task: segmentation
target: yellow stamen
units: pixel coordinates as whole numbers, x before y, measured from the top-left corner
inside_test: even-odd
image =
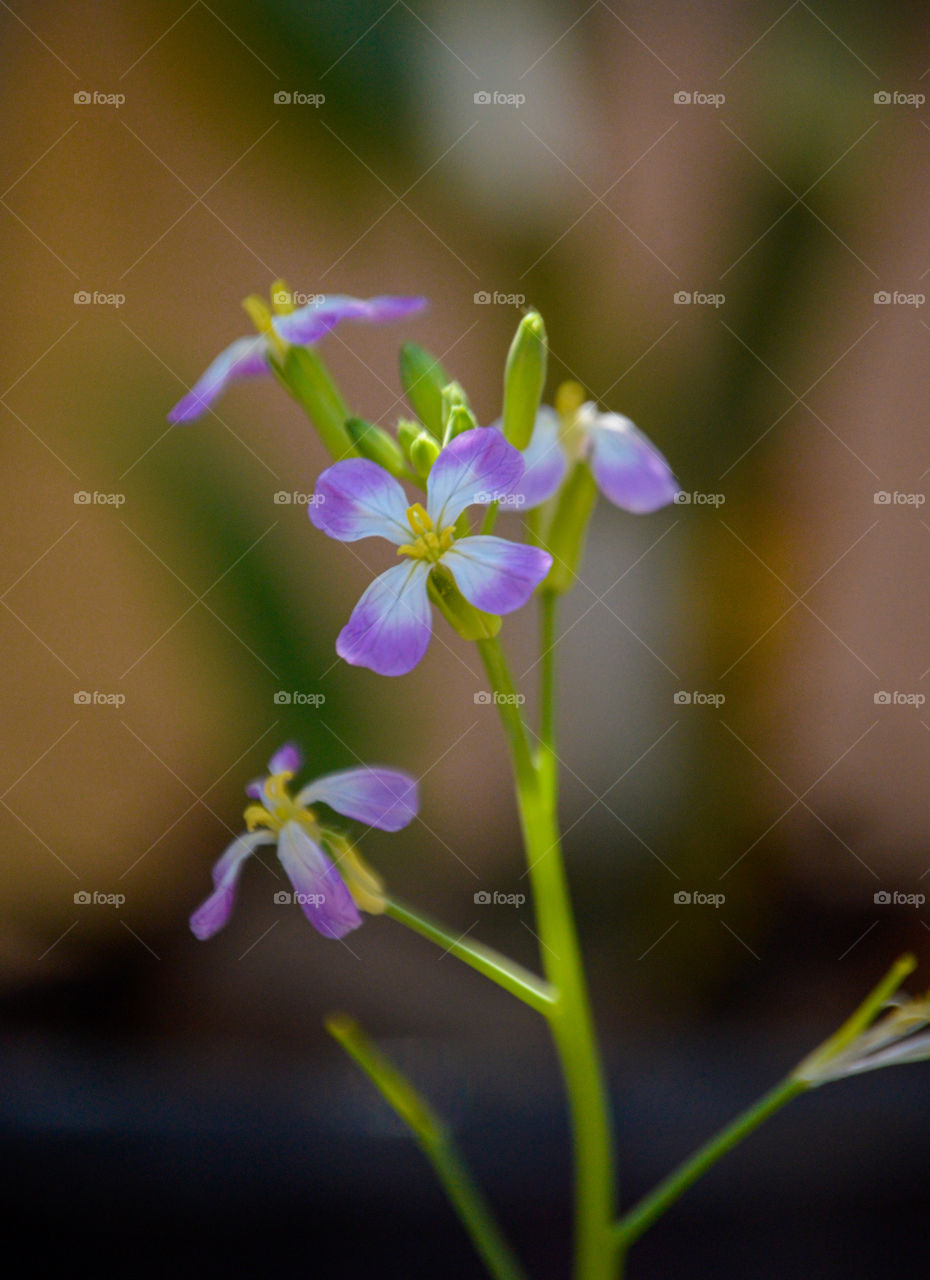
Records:
[[[272,315],[267,303],[257,295],[249,295],[242,304],[258,333],[264,336],[270,348],[273,348],[278,357],[282,358],[286,355],[288,346],[275,330],[273,326]]]
[[[283,278],[274,282],[271,287],[271,297],[272,305],[276,314],[283,315],[292,313],[294,309],[291,292]]]
[[[415,538],[414,542],[398,546],[398,554],[437,563],[441,557],[452,545],[455,535],[452,527],[436,533],[432,520],[422,504],[416,503],[407,508],[407,519]]]
[[[247,807],[244,814],[247,831],[252,832],[262,826],[267,826],[271,829],[274,825],[274,818],[261,804],[252,804]]]
[[[579,383],[572,381],[566,381],[559,386],[555,398],[555,407],[559,416],[566,424],[571,422],[586,398],[584,390]]]
[[[385,910],[387,901],[384,880],[362,858],[356,849],[346,838],[330,832],[327,837],[337,868],[357,906],[369,914],[382,914]]]

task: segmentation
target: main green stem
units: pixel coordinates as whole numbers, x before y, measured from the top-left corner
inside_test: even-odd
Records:
[[[514,687],[499,641],[490,639],[477,642],[497,703],[512,757],[517,802],[533,893],[545,975],[554,990],[554,1001],[546,1010],[567,1088],[573,1135],[575,1184],[575,1280],[616,1280],[622,1267],[621,1244],[612,1228],[615,1195],[610,1110],[562,856],[553,769],[537,767],[532,755]]]
[[[790,1075],[701,1147],[632,1208],[616,1226],[615,1237],[624,1250],[643,1234],[661,1214],[718,1160],[751,1133],[775,1112],[810,1086]]]

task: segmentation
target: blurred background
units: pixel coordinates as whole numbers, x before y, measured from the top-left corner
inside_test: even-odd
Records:
[[[197,424],[170,428],[165,414],[224,345],[250,328],[239,303],[280,276],[301,293],[427,294],[431,310],[397,327],[344,326],[321,347],[355,412],[390,426],[402,412],[395,351],[409,337],[442,356],[486,423],[498,415],[503,361],[523,304],[541,309],[551,337],[550,387],[574,377],[603,407],[630,415],[668,455],[689,501],[643,519],[599,508],[580,583],[563,608],[559,649],[565,846],[616,1103],[625,1201],[640,1193],[831,1031],[902,950],[915,950],[928,983],[928,524],[929,38],[922,5],[771,4],[511,3],[82,2],[4,5],[2,227],[8,308],[2,355],[3,491],[8,550],[2,589],[5,869],[2,926],[3,1139],[14,1183],[4,1207],[43,1261],[86,1254],[144,1275],[309,1264],[324,1274],[481,1274],[421,1156],[321,1028],[327,1011],[351,1010],[448,1116],[536,1277],[565,1275],[570,1205],[563,1095],[543,1028],[505,995],[388,920],[373,919],[337,947],[272,898],[282,879],[273,859],[248,865],[231,925],[205,946],[186,927],[215,859],[241,825],[244,785],[288,737],[301,742],[313,772],[378,760],[422,775],[423,818],[400,836],[370,835],[364,851],[398,894],[534,966],[532,908],[476,905],[475,892],[525,890],[503,743],[475,653],[447,632],[410,677],[390,681],[336,660],[333,640],[370,575],[354,555],[309,528],[303,501],[327,459],[302,414],[269,379],[235,385]],[[631,1276],[883,1275],[924,1255],[927,1072],[912,1067],[803,1098],[713,1172],[635,1250]],[[534,619],[527,609],[503,632],[533,703]],[[383,547],[361,545],[366,566],[385,568]]]

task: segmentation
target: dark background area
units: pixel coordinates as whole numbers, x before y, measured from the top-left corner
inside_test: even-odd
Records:
[[[3,708],[2,1137],[12,1184],[3,1208],[36,1259],[88,1258],[135,1273],[217,1274],[296,1264],[330,1274],[479,1275],[479,1265],[412,1143],[321,1028],[327,1011],[352,1011],[447,1116],[536,1276],[565,1275],[570,1204],[564,1106],[552,1053],[535,1017],[389,920],[373,919],[338,948],[273,901],[274,863],[249,865],[230,927],[205,946],[186,930],[216,857],[240,825],[244,785],[287,737],[301,741],[314,773],[365,759],[423,775],[423,818],[402,835],[367,838],[364,852],[401,897],[535,965],[532,909],[477,908],[475,890],[522,891],[520,851],[501,738],[474,654],[446,633],[411,677],[392,682],[335,661],[334,638],[369,575],[275,493],[309,491],[327,459],[297,409],[267,380],[236,386],[197,424],[169,429],[165,414],[224,344],[249,329],[239,300],[281,276],[305,293],[425,293],[432,308],[402,327],[343,326],[322,348],[356,411],[391,426],[401,412],[395,348],[408,337],[440,353],[487,423],[499,413],[501,368],[521,305],[475,302],[478,293],[521,298],[543,311],[553,346],[549,391],[571,376],[605,407],[631,416],[666,452],[692,502],[641,519],[599,508],[581,581],[564,606],[559,644],[565,846],[615,1101],[626,1204],[831,1032],[902,950],[918,953],[917,989],[928,984],[928,912],[874,896],[927,894],[928,669],[927,352],[930,33],[922,6],[675,4],[182,3],[4,5],[2,227],[7,307],[1,366],[7,564],[0,596]],[[916,1067],[838,1085],[801,1099],[713,1171],[633,1252],[630,1276],[872,1276],[923,1263],[927,1073]],[[525,610],[504,631],[532,700],[533,619]],[[680,890],[725,895],[720,908],[675,904]],[[317,709],[274,702],[279,689],[323,696]],[[75,903],[78,891],[123,894],[121,908]],[[121,706],[75,703],[84,691],[122,695]],[[122,495],[121,505],[75,503],[79,491]],[[475,98],[494,92],[524,97],[518,108]],[[75,303],[79,291],[123,300]]]

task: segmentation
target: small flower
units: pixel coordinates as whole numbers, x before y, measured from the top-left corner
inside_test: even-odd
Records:
[[[269,351],[276,347],[278,355],[288,345],[310,346],[318,342],[332,329],[344,320],[362,320],[375,323],[389,322],[421,310],[427,304],[423,297],[381,296],[366,300],[334,295],[285,314],[266,315],[270,330],[238,339],[217,356],[194,386],[167,415],[170,422],[190,422],[208,409],[229,383],[235,380],[270,373]]]
[[[522,454],[525,466],[523,479],[514,492],[523,499],[522,506],[528,509],[538,506],[558,490],[571,462],[586,461],[599,488],[609,502],[637,515],[650,513],[672,502],[679,487],[665,458],[630,419],[615,413],[601,413],[593,402],[585,402],[564,421],[554,408],[543,406],[539,410],[530,444]]]
[[[469,505],[512,493],[524,470],[520,454],[495,431],[476,427],[455,437],[440,453],[428,475],[426,505],[410,504],[399,482],[371,461],[356,458],[337,463],[321,474],[308,516],[317,528],[343,542],[378,535],[395,544],[402,561],[377,577],[363,594],[337,640],[337,653],[351,664],[366,666],[384,676],[408,673],[424,656],[432,630],[427,584],[431,574],[449,574],[465,601],[488,614],[506,614],[524,605],[551,567],[551,556],[539,548],[515,543],[493,536],[460,534],[456,522]]]
[[[386,831],[398,831],[414,819],[418,805],[416,780],[402,772],[379,767],[350,768],[322,776],[291,797],[287,785],[302,765],[298,747],[288,743],[269,762],[269,775],[246,786],[246,793],[255,801],[244,810],[247,832],[235,838],[213,868],[214,891],[190,917],[190,926],[197,939],[206,940],[226,925],[233,909],[239,875],[246,858],[262,845],[273,844],[307,919],[324,937],[339,938],[361,924],[359,908],[373,914],[384,910],[385,901],[382,882],[345,837],[325,826],[311,805],[319,802],[348,817]],[[338,870],[326,851],[337,857]]]
[[[794,1072],[795,1077],[809,1085],[814,1086],[885,1067],[927,1060],[930,1056],[930,1033],[925,1030],[930,1024],[930,992],[925,998],[909,998],[903,995],[896,996],[886,1002],[884,1015],[837,1051],[832,1040],[808,1057]]]

